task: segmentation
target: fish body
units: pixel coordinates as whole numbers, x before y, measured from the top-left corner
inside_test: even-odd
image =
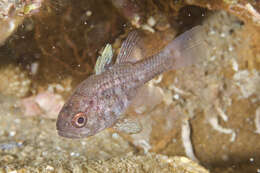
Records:
[[[75,90],[61,110],[56,123],[57,129],[60,136],[71,138],[79,138],[91,136],[105,129],[114,125],[121,117],[135,96],[139,88],[157,75],[169,70],[176,69],[193,64],[197,56],[202,56],[204,39],[200,35],[202,26],[197,26],[181,35],[171,42],[158,53],[141,61],[135,62],[131,62],[129,59],[131,58],[133,48],[138,40],[135,32],[131,33],[123,44],[115,64],[104,70],[100,73],[94,74],[85,79]]]

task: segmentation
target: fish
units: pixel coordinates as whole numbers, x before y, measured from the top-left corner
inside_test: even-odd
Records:
[[[83,138],[95,135],[107,128],[113,127],[116,123],[121,121],[124,117],[122,116],[135,97],[139,89],[146,83],[158,75],[170,70],[176,70],[182,68],[188,67],[196,62],[198,58],[204,56],[206,51],[205,33],[202,26],[198,25],[178,36],[167,44],[164,48],[157,53],[142,60],[137,61],[133,61],[133,51],[140,40],[140,38],[137,31],[130,32],[127,38],[122,44],[116,60],[114,64],[111,64],[111,60],[112,56],[111,49],[106,48],[103,58],[98,59],[98,64],[96,68],[96,73],[91,75],[78,85],[62,108],[58,116],[56,123],[56,128],[59,135],[68,138]]]

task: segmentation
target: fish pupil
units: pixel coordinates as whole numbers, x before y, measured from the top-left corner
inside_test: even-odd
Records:
[[[84,118],[83,117],[79,117],[77,121],[79,125],[80,124],[83,124],[84,122]]]
[[[87,121],[87,117],[86,116],[83,112],[81,112],[77,113],[72,119],[72,122],[71,122],[73,126],[77,128],[81,128],[85,125]]]

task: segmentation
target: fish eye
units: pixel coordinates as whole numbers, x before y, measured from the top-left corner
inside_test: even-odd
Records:
[[[81,128],[84,127],[87,121],[87,118],[85,113],[81,112],[79,113],[78,113],[73,117],[72,121],[72,125],[77,128]]]

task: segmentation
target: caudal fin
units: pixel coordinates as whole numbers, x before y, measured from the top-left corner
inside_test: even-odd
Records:
[[[207,55],[207,45],[205,40],[206,36],[205,31],[204,31],[202,26],[196,26],[180,35],[166,46],[162,52],[159,54],[164,55],[169,58],[169,68],[171,69],[175,69],[184,67],[189,66],[193,64],[199,59],[205,58]]]

